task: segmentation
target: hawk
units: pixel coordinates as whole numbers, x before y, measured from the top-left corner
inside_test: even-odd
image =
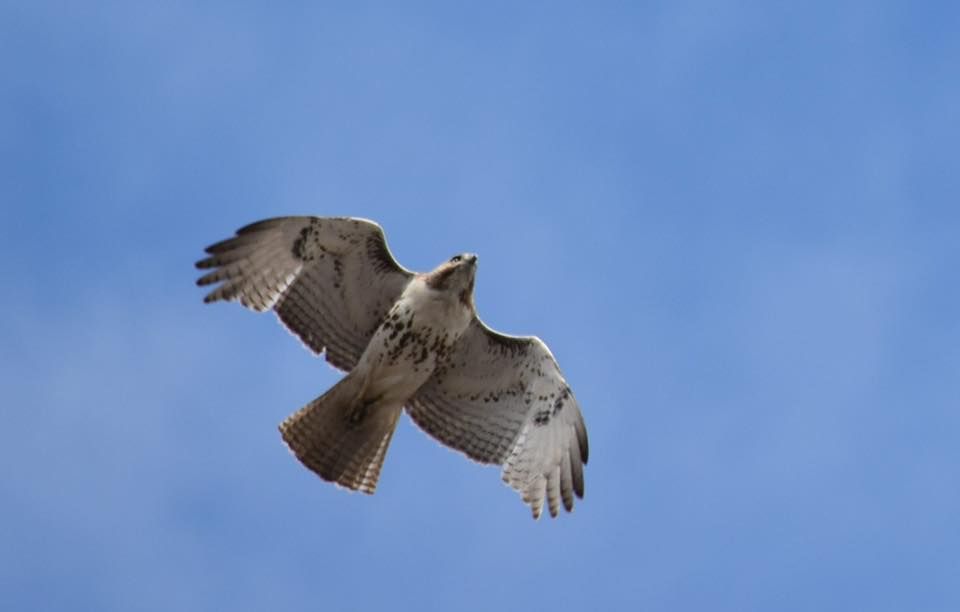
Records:
[[[196,268],[209,271],[196,281],[199,286],[217,285],[203,301],[235,300],[256,311],[274,310],[282,323],[310,349],[347,374],[329,390],[284,420],[279,427],[284,442],[304,465],[325,480],[370,494],[374,493],[385,455],[402,410],[431,437],[481,463],[502,465],[502,480],[518,491],[538,519],[546,501],[551,516],[556,517],[561,503],[568,512],[584,491],[583,468],[588,458],[587,432],[577,402],[548,347],[538,338],[504,335],[489,328],[477,316],[473,296],[477,256],[469,253],[456,255],[428,273],[415,273],[401,266],[389,252],[381,226],[371,221],[357,218],[286,217],[263,220],[241,228],[233,237],[209,246]]]

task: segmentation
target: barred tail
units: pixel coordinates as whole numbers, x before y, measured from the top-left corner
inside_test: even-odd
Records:
[[[324,479],[342,486],[370,494],[374,493],[384,459],[401,411],[401,407],[374,406],[362,399],[363,385],[361,377],[348,375],[324,394],[288,417],[279,427],[284,441],[289,448],[304,465]]]

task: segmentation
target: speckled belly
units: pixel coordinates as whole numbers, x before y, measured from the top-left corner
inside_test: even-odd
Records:
[[[386,403],[404,402],[416,392],[419,387],[425,383],[435,369],[437,360],[443,357],[456,341],[457,337],[451,337],[451,332],[437,321],[430,324],[427,316],[420,316],[402,308],[394,308],[372,338],[363,359],[369,368],[368,383],[365,397]]]

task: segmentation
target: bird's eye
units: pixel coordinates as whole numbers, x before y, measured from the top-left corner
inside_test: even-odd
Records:
[[[457,263],[461,261],[463,256],[459,255],[454,255],[450,260],[451,263]]]

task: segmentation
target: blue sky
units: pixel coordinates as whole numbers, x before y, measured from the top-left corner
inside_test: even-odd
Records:
[[[0,6],[0,264],[5,311],[0,324],[0,608],[7,610],[371,610],[375,609],[956,610],[960,604],[960,260],[957,147],[960,130],[960,12],[954,4],[893,2],[579,3],[356,3],[340,8],[305,2],[33,2]],[[570,516],[536,522],[494,469],[469,463],[402,420],[375,496],[351,495],[321,482],[288,455],[275,428],[282,418],[333,384],[340,375],[304,350],[273,318],[230,305],[203,306],[192,266],[205,246],[253,220],[284,214],[355,215],[380,221],[400,262],[425,270],[459,251],[481,254],[476,303],[486,321],[505,332],[538,334],[550,345],[582,404],[592,443],[585,498]]]

